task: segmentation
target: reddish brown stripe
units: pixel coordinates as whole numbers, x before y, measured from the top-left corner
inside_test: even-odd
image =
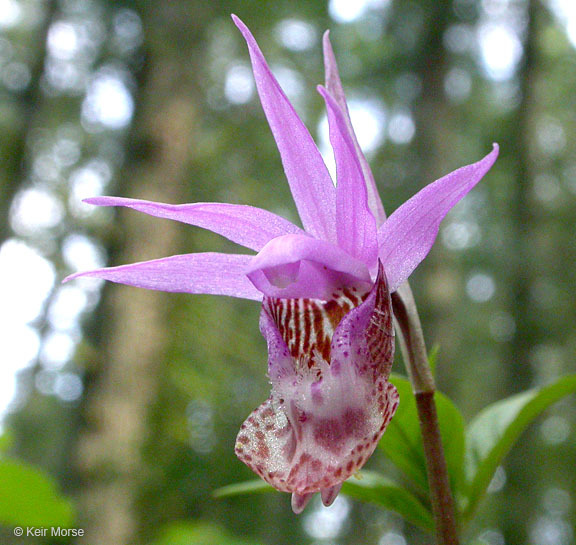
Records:
[[[310,354],[311,343],[313,335],[311,319],[310,315],[311,301],[308,299],[302,299],[302,310],[304,319],[304,323],[303,340],[301,352],[303,354]]]
[[[344,316],[351,310],[363,302],[368,294],[360,295],[355,288],[344,288],[340,294],[334,294],[335,298],[328,301],[324,301],[313,299],[267,299],[265,307],[276,324],[282,337],[286,343],[291,354],[297,361],[296,366],[304,360],[310,368],[316,366],[315,355],[320,354],[326,361],[330,362],[331,340],[334,331]],[[375,346],[373,351],[377,353],[383,349],[379,346]]]
[[[311,309],[313,316],[313,324],[312,326],[314,330],[318,333],[322,331],[323,321],[323,317],[322,310],[316,305],[311,305]]]

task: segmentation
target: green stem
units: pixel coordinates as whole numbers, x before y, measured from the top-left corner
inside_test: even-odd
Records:
[[[451,491],[434,398],[435,390],[434,379],[429,364],[421,325],[416,305],[409,285],[406,281],[392,296],[393,309],[399,330],[400,344],[415,396],[425,454],[431,501],[435,522],[437,541],[438,545],[459,545],[453,499]]]

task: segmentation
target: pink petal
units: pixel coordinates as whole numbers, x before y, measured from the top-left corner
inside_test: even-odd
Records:
[[[437,236],[440,223],[447,213],[477,184],[493,165],[498,155],[498,145],[494,144],[493,151],[479,162],[463,167],[428,185],[396,210],[381,227],[378,234],[380,249],[379,254],[387,274],[391,291],[396,290],[399,285],[405,281],[430,250]]]
[[[280,152],[285,172],[305,230],[314,236],[332,242],[336,241],[335,224],[335,189],[327,169],[315,143],[271,72],[255,40],[249,30],[239,18],[233,14],[232,18],[246,40],[248,46],[257,87],[263,108]]]
[[[274,383],[280,380],[294,378],[295,374],[293,358],[282,336],[269,311],[262,311],[260,317],[260,330],[262,335],[266,341],[268,353],[268,374],[271,382]]]
[[[150,261],[77,273],[66,278],[64,282],[81,277],[93,277],[142,288],[172,292],[225,295],[256,300],[262,299],[262,295],[245,276],[245,272],[254,256],[213,253],[197,253],[193,254],[178,255]]]
[[[351,368],[362,375],[369,374],[375,378],[380,377],[387,379],[390,373],[394,355],[394,336],[392,302],[386,276],[381,262],[379,262],[377,279],[369,295],[363,303],[346,314],[334,332],[332,341],[330,373],[337,375]]]
[[[331,505],[334,502],[340,491],[343,483],[341,483],[334,486],[327,488],[321,489],[321,496],[323,504],[327,507]]]
[[[373,175],[368,163],[359,145],[352,125],[342,84],[340,78],[338,68],[329,38],[329,31],[326,31],[323,38],[324,61],[325,67],[325,84],[329,93],[335,100],[343,114],[348,132],[353,143],[355,152],[360,163],[367,190],[368,205],[374,216],[379,227],[386,218],[383,205],[379,195]]]
[[[148,201],[116,197],[97,197],[85,199],[87,203],[100,206],[125,206],[156,217],[174,220],[204,228],[226,237],[236,243],[254,250],[259,251],[267,242],[276,237],[287,234],[303,234],[302,230],[287,220],[268,211],[251,206],[220,203],[199,203],[175,205]]]
[[[312,493],[301,495],[293,493],[291,499],[291,503],[292,509],[295,514],[300,514],[304,509],[314,494]]]
[[[295,235],[286,235],[274,239],[268,243],[252,261],[247,273],[248,277],[261,292],[270,297],[287,298],[307,298],[330,299],[335,289],[345,286],[365,286],[371,283],[369,273],[366,265],[330,243],[307,236]]]
[[[367,204],[367,188],[360,163],[354,146],[354,142],[346,124],[345,116],[334,99],[323,87],[319,86],[319,90],[326,102],[330,131],[330,138],[336,161],[337,183],[336,212],[338,245],[351,255],[362,261],[370,268],[375,268],[377,255],[377,237],[376,222]]]

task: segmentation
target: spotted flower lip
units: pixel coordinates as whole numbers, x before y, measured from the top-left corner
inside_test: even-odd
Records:
[[[269,358],[269,376],[272,387],[272,395],[245,420],[238,435],[235,451],[239,458],[266,481],[279,490],[292,493],[292,507],[296,513],[300,512],[314,493],[320,491],[324,504],[329,505],[335,499],[343,482],[361,468],[375,449],[398,405],[398,393],[388,380],[394,352],[394,337],[391,298],[381,262],[376,280],[368,294],[347,286],[339,290],[327,301],[315,299],[282,299],[265,297],[261,314],[260,329],[267,342]]]
[[[231,16],[247,43],[258,93],[277,146],[303,228],[271,212],[251,206],[220,203],[167,204],[119,197],[95,197],[84,201],[99,206],[123,206],[158,217],[176,220],[216,232],[257,254],[193,253],[73,274],[67,278],[96,277],[133,286],[164,291],[225,295],[263,301],[260,327],[268,345],[272,396],[247,419],[238,437],[236,452],[251,468],[278,489],[293,493],[293,510],[301,511],[312,494],[319,490],[326,505],[335,498],[343,480],[363,465],[381,436],[397,405],[397,393],[387,381],[394,350],[390,297],[428,254],[437,236],[441,220],[486,174],[498,156],[498,145],[480,161],[460,168],[425,187],[386,218],[371,171],[354,132],[328,33],[323,38],[326,84],[317,88],[326,105],[330,140],[335,156],[337,184],[333,182],[316,145],[272,73],[252,34],[239,18]]]

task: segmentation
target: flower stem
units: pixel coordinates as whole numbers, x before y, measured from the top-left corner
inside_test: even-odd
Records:
[[[439,428],[434,396],[434,392],[422,392],[415,394],[426,460],[431,499],[435,519],[437,542],[442,545],[458,545],[458,538],[454,511],[454,507]]]
[[[401,348],[414,391],[422,436],[426,461],[431,503],[435,521],[437,545],[458,545],[459,541],[457,531],[454,506],[445,459],[434,397],[435,391],[435,383],[429,364],[421,325],[416,306],[409,284],[405,282],[392,296],[394,313],[400,333],[399,338]]]

